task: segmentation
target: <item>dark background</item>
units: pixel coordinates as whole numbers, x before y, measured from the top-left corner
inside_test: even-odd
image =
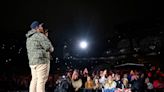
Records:
[[[65,60],[63,60],[63,46],[67,45],[69,49],[65,52],[68,52],[70,56],[88,58],[93,57],[97,58],[102,57],[107,57],[113,55],[118,55],[118,51],[122,48],[127,48],[131,50],[134,48],[142,48],[139,55],[143,56],[152,51],[146,50],[150,45],[155,44],[157,49],[154,51],[158,53],[157,58],[160,63],[163,59],[161,57],[163,54],[163,42],[164,18],[162,14],[163,12],[163,6],[161,2],[154,1],[148,0],[149,1],[141,0],[110,0],[106,1],[100,0],[101,1],[77,0],[73,1],[67,0],[24,0],[20,1],[14,0],[7,0],[0,3],[1,7],[1,15],[0,19],[1,24],[0,43],[1,47],[0,56],[0,66],[2,71],[7,71],[11,72],[24,71],[28,69],[28,62],[25,44],[26,40],[25,35],[30,29],[30,25],[32,21],[37,20],[44,23],[49,30],[49,37],[55,48],[55,52],[51,54],[54,58],[53,60],[58,67],[61,65],[56,60],[57,57],[62,61],[61,66],[64,62],[65,65]],[[87,51],[79,51],[77,47],[77,42],[82,39],[86,39],[90,43],[89,47]],[[123,46],[127,43],[119,42],[123,39],[130,41],[130,46]],[[112,50],[110,55],[103,54],[108,50]],[[137,45],[134,45],[132,40],[136,41]]]

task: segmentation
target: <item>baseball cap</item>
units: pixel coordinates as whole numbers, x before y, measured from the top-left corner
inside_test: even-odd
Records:
[[[33,21],[30,26],[31,29],[36,29],[34,28],[39,27],[39,25],[40,25],[38,21]]]

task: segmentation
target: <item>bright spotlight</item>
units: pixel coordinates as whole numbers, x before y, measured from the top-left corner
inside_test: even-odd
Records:
[[[82,41],[81,43],[80,41],[80,47],[83,49],[87,48],[87,42],[86,41]]]

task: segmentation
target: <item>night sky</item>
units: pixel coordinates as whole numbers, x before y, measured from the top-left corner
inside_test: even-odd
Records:
[[[3,28],[3,32],[22,32],[26,33],[29,28],[30,23],[35,20],[37,20],[45,23],[49,29],[49,30],[54,32],[56,34],[62,35],[62,37],[64,33],[65,37],[71,35],[72,37],[72,33],[76,35],[93,35],[97,36],[102,35],[106,37],[112,35],[115,26],[118,24],[124,23],[128,21],[134,21],[139,20],[142,22],[146,19],[151,21],[155,18],[162,18],[160,14],[162,13],[160,3],[156,2],[152,2],[151,0],[147,1],[138,1],[128,0],[124,1],[120,0],[98,1],[84,1],[80,0],[76,1],[60,0],[38,0],[14,1],[10,1],[6,0],[6,3],[1,2],[1,4],[5,5],[5,7],[1,7],[1,23],[2,23],[1,27]]]
[[[146,1],[140,0],[106,0],[108,1],[102,0],[97,1],[87,0],[77,0],[73,1],[67,0],[24,0],[19,1],[13,0],[5,0],[5,2],[1,2],[1,15],[0,19],[1,21],[1,41],[5,41],[7,39],[16,39],[18,40],[17,44],[25,48],[25,39],[26,41],[25,35],[30,28],[31,22],[35,20],[45,23],[45,25],[49,30],[50,39],[56,49],[55,55],[60,57],[62,54],[62,48],[64,42],[68,41],[69,43],[76,44],[79,40],[84,39],[88,40],[92,46],[91,48],[92,54],[96,52],[103,51],[106,46],[105,41],[109,39],[117,42],[117,40],[114,40],[116,36],[122,35],[130,37],[137,37],[141,38],[150,35],[155,35],[159,33],[163,32],[164,26],[162,12],[162,6],[160,2],[155,2],[150,0]],[[112,46],[115,47],[115,45]],[[70,45],[73,46],[75,45]]]

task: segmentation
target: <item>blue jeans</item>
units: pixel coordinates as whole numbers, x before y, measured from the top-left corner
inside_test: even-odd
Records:
[[[104,92],[114,92],[116,90],[113,88],[111,89],[104,89]]]

